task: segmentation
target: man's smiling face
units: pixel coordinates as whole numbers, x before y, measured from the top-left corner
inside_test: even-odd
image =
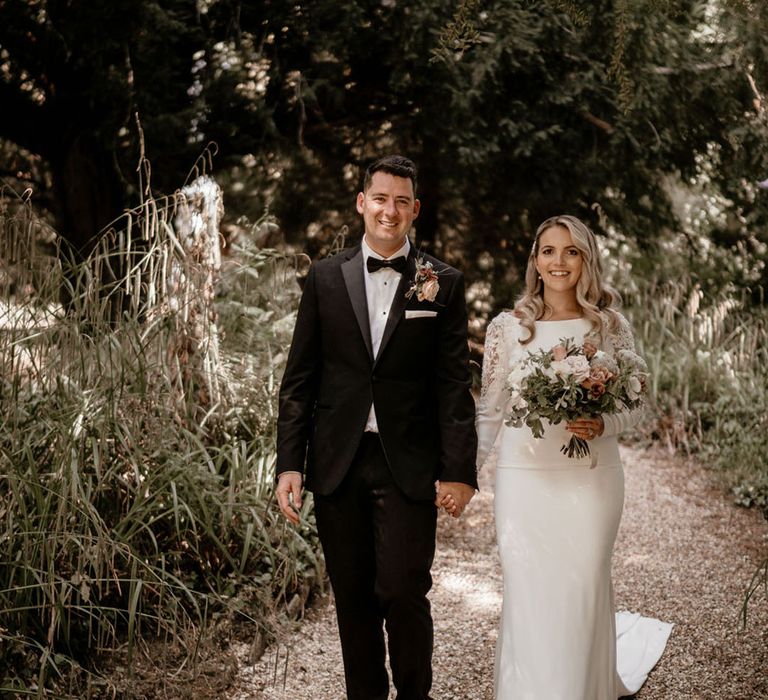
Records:
[[[357,195],[357,210],[363,217],[367,243],[376,252],[384,257],[391,255],[402,246],[414,220],[418,215],[420,203],[414,196],[413,184],[410,178],[399,177],[379,170],[373,174],[368,190]]]

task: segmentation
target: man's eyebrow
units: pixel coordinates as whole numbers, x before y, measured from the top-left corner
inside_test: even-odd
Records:
[[[386,197],[389,196],[389,193],[380,192],[372,191],[369,196],[374,197],[378,196],[382,196]],[[412,197],[409,195],[393,195],[395,199],[404,199],[408,201],[412,201]]]

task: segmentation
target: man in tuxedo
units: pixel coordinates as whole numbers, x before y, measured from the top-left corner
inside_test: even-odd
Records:
[[[357,195],[357,210],[365,222],[362,244],[314,264],[307,277],[280,392],[276,495],[283,514],[298,524],[302,485],[313,492],[317,525],[336,602],[348,700],[388,700],[389,684],[385,663],[385,623],[392,675],[398,700],[428,700],[432,681],[433,626],[427,594],[432,584],[430,570],[434,555],[437,507],[441,505],[458,517],[476,490],[474,410],[468,365],[467,324],[463,277],[457,270],[412,248],[407,236],[419,211],[414,163],[400,156],[386,156],[367,169],[362,192]]]

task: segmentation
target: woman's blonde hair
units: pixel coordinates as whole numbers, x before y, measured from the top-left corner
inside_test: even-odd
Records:
[[[574,246],[580,251],[583,261],[581,274],[576,287],[576,301],[583,310],[584,317],[592,322],[593,330],[603,341],[606,324],[610,330],[615,330],[619,323],[619,316],[616,309],[621,303],[621,298],[618,292],[602,281],[602,263],[595,236],[588,226],[576,217],[568,215],[559,215],[547,219],[538,227],[528,261],[525,277],[525,289],[516,302],[514,309],[515,315],[519,317],[521,325],[530,332],[526,338],[519,340],[523,344],[529,343],[535,335],[535,321],[543,318],[546,308],[543,296],[544,286],[536,268],[536,259],[539,252],[541,235],[552,227],[561,226],[569,230]]]

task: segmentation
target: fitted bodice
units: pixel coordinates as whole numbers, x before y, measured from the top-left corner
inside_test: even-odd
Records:
[[[565,468],[616,467],[621,466],[614,422],[606,419],[606,429],[601,437],[590,441],[590,456],[582,458],[568,458],[559,449],[570,440],[571,434],[565,430],[565,423],[554,425],[544,422],[545,432],[542,438],[535,438],[527,425],[516,428],[504,424],[507,399],[506,380],[512,368],[526,358],[529,353],[551,348],[565,338],[570,338],[579,345],[593,328],[591,322],[583,318],[557,321],[536,321],[534,338],[524,346],[518,340],[528,334],[513,314],[506,312],[496,317],[489,327],[486,343],[486,352],[483,369],[483,382],[476,420],[479,441],[478,466],[482,465],[497,439],[497,468],[561,469]]]

